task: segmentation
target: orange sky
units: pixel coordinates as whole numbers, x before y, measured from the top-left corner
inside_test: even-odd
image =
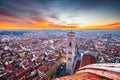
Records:
[[[72,25],[72,29],[77,30],[116,30],[120,29],[120,0],[108,0],[104,1],[100,0],[61,0],[12,0],[14,1],[6,0],[0,0],[0,30],[32,30],[51,29],[70,30]]]
[[[23,24],[10,22],[4,21],[0,21],[0,30],[34,30],[49,29],[57,29],[66,30],[70,30],[71,28],[71,26],[65,25],[60,25],[45,21],[42,21],[38,22],[40,21],[36,22],[38,21],[28,20],[29,24]],[[91,30],[96,29],[111,30],[115,30],[120,29],[120,23],[108,23],[110,24],[97,25],[83,26],[77,25],[73,25],[72,28],[74,30]]]

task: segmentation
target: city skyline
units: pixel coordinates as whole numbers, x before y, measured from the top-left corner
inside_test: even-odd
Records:
[[[66,80],[71,78],[71,79],[75,80],[79,79],[84,80],[92,79],[96,80],[104,80],[102,79],[111,80],[119,80],[120,67],[119,62],[120,64],[120,35],[119,31],[115,30],[103,30],[75,31],[71,32],[66,30],[49,30],[29,31],[14,31],[10,30],[12,31],[0,31],[0,70],[0,79],[3,80],[11,79],[14,80],[21,80],[25,79],[32,80],[53,80],[51,79],[60,80],[64,79]],[[70,69],[70,74],[74,74],[72,75],[68,75],[69,73],[67,73],[67,68],[69,72],[69,68]],[[74,63],[74,67],[73,67],[69,64]],[[84,73],[83,71],[87,71],[86,70],[88,71]],[[71,61],[73,60],[74,62]]]
[[[120,9],[119,11],[120,5],[120,1],[118,0],[73,0],[31,0],[11,0],[13,1],[7,0],[0,0],[0,30],[32,30],[51,29],[55,29],[66,30],[70,30],[72,25],[73,30],[119,30],[120,28]]]

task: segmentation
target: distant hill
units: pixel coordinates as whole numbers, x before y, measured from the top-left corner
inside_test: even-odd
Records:
[[[0,35],[17,35],[15,36],[20,35],[18,36],[25,34],[27,32],[23,31],[0,31]]]
[[[61,34],[65,34],[71,30],[21,30],[23,31],[16,30],[12,31],[8,30],[9,31],[5,30],[4,31],[0,31],[0,35],[20,35],[18,36],[23,35],[26,33],[31,33],[44,34],[55,34],[55,35],[59,34],[63,33]],[[91,34],[91,33],[94,34],[98,33],[105,34],[117,34],[118,35],[119,34],[120,36],[120,30],[74,30],[72,31],[77,33],[75,34],[86,34],[84,33]]]

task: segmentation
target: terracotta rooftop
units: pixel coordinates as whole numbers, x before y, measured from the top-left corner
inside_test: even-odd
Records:
[[[55,79],[58,80],[111,80],[103,77],[100,77],[100,76],[89,73],[79,73],[72,75],[59,78]]]
[[[48,63],[44,64],[38,68],[40,71],[45,73],[51,68],[49,67],[53,67],[51,66],[55,64],[52,62],[46,62]]]
[[[6,64],[6,69],[9,70],[14,70],[15,68],[13,65],[9,64],[7,66]]]
[[[19,68],[15,70],[11,73],[11,78],[15,78],[15,76],[19,75],[24,73],[26,71],[22,68]]]
[[[25,68],[31,67],[35,64],[33,62],[29,62],[25,61],[21,64],[24,65]]]

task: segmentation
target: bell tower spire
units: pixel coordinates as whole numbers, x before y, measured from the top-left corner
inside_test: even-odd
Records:
[[[71,26],[71,33],[72,31],[72,24]]]

